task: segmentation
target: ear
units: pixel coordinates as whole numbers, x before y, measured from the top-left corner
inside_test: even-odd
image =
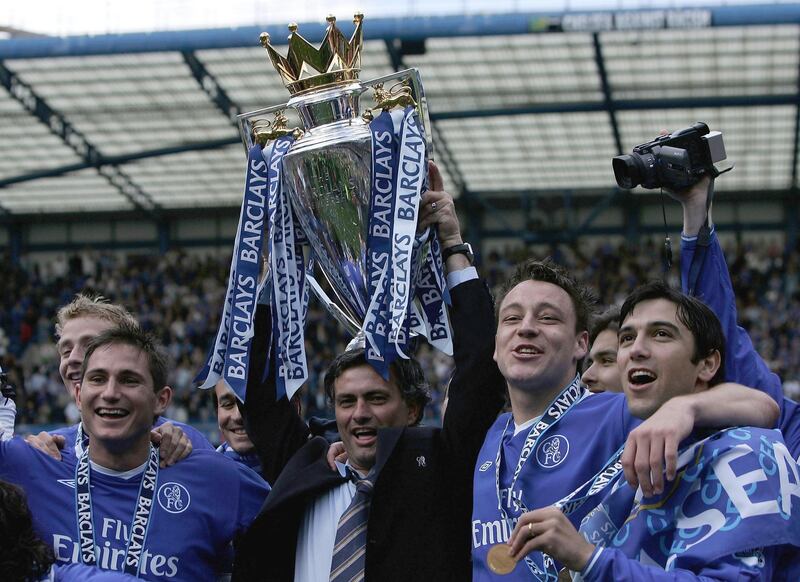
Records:
[[[712,379],[719,369],[721,362],[721,357],[718,350],[715,350],[708,355],[700,360],[697,365],[698,367],[698,380],[708,383]]]
[[[168,386],[164,386],[162,389],[155,393],[156,395],[156,404],[154,412],[155,416],[161,416],[170,404],[173,394],[172,388]]]
[[[408,411],[407,418],[407,426],[413,426],[419,417],[421,412],[419,403],[415,403],[407,404]]]
[[[576,363],[586,356],[588,352],[588,331],[585,330],[578,333],[576,337],[576,342],[575,359]]]

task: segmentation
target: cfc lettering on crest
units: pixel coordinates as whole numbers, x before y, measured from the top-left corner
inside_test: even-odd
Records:
[[[181,484],[174,482],[163,483],[159,489],[157,496],[159,505],[167,512],[175,514],[181,513],[189,507],[191,499],[188,490]]]
[[[563,435],[553,435],[543,441],[536,451],[536,458],[539,465],[544,468],[553,468],[561,464],[566,458],[569,452],[569,442]]]

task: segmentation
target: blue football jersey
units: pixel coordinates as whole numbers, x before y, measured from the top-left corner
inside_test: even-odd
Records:
[[[231,542],[236,534],[244,530],[258,513],[270,488],[263,479],[250,469],[212,451],[196,451],[175,465],[159,470],[145,546],[141,556],[140,577],[145,580],[214,581],[220,573],[229,572],[232,558]],[[52,545],[58,563],[80,563],[79,540],[77,528],[75,474],[76,456],[65,453],[58,462],[16,438],[0,444],[0,478],[23,487],[33,515],[34,527],[41,538]],[[93,465],[90,476],[97,565],[102,569],[122,571],[128,534],[135,508],[142,476],[141,469],[115,475]]]
[[[515,508],[515,498],[530,510],[549,506],[565,497],[597,474],[624,443],[629,432],[641,422],[630,415],[623,394],[602,393],[588,396],[576,404],[542,435],[523,468],[512,492],[510,486],[528,431],[524,430],[513,437],[513,419],[508,428],[510,413],[502,414],[490,429],[479,454],[474,475],[474,496],[471,529],[474,582],[493,580],[531,580],[531,574],[524,560],[519,562],[511,574],[501,577],[490,570],[487,563],[487,554],[492,545],[506,543],[521,512]],[[500,470],[500,500],[510,521],[504,520],[498,506],[495,465],[498,448],[502,444],[502,460]],[[576,527],[592,506],[588,503],[570,515],[570,519]],[[541,554],[533,553],[534,559],[541,565]]]

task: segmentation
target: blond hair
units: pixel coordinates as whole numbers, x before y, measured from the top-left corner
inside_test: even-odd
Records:
[[[139,327],[138,321],[126,308],[118,304],[112,304],[103,296],[98,294],[92,295],[78,293],[74,300],[60,308],[56,316],[55,332],[56,337],[60,337],[63,327],[70,320],[82,317],[91,317],[111,322],[116,326],[128,326]]]

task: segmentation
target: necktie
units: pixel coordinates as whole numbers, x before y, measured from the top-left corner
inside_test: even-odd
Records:
[[[330,582],[356,582],[364,579],[365,558],[367,535],[367,524],[372,493],[374,485],[368,478],[361,478],[351,470],[351,478],[356,482],[356,493],[351,503],[341,517],[338,524],[331,564]]]

